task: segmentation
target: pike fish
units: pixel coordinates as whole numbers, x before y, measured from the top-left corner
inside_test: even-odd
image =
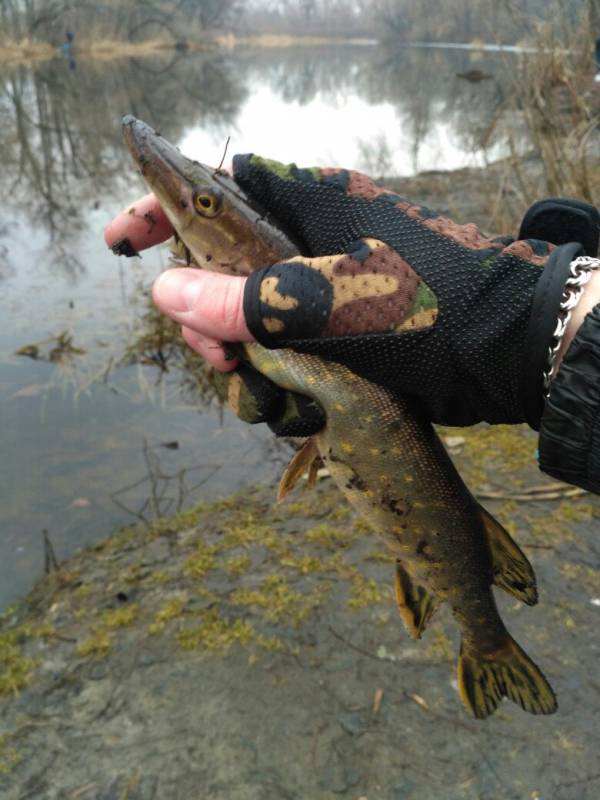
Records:
[[[538,602],[535,578],[531,564],[504,528],[475,500],[458,473],[430,422],[411,399],[397,396],[353,373],[346,367],[322,358],[285,349],[271,351],[257,344],[245,344],[245,359],[258,371],[285,390],[305,395],[318,403],[325,412],[326,426],[303,445],[286,470],[280,485],[280,496],[287,493],[306,469],[313,470],[317,458],[322,459],[340,490],[377,535],[381,536],[396,557],[395,590],[399,611],[410,636],[420,638],[437,605],[448,602],[462,634],[457,676],[460,696],[467,709],[478,719],[489,716],[505,696],[532,714],[551,714],[557,709],[556,698],[544,675],[509,634],[498,612],[491,585],[496,585],[530,606]],[[232,178],[221,171],[190,160],[145,124],[129,116],[123,120],[124,135],[132,157],[197,266],[243,276],[262,266],[284,260],[293,263],[299,252],[292,240],[253,203]]]

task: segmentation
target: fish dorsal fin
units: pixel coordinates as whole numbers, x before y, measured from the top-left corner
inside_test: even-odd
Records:
[[[488,512],[480,505],[479,510],[486,534],[493,564],[493,583],[528,605],[535,605],[538,599],[535,574],[532,567],[527,558],[502,525]]]
[[[311,436],[302,446],[300,450],[296,452],[292,459],[286,468],[280,480],[277,498],[278,502],[282,500],[294,487],[304,472],[308,471],[308,484],[310,488],[314,487],[316,482],[317,474],[321,461],[315,438]]]
[[[437,599],[424,587],[415,582],[400,561],[396,560],[395,592],[398,608],[406,628],[411,637],[416,639],[420,638],[438,603]]]

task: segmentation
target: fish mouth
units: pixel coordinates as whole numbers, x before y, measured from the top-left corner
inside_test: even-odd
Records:
[[[125,141],[132,157],[149,187],[153,191],[172,224],[177,228],[181,220],[181,210],[189,202],[194,188],[197,184],[210,182],[213,170],[184,156],[177,148],[165,139],[150,126],[129,114],[122,119],[122,129]]]
[[[230,198],[234,199],[260,214],[264,214],[262,207],[245,194],[228,173],[218,168],[213,168],[185,156],[172,144],[165,139],[149,125],[131,115],[127,115],[122,120],[122,129],[124,138],[131,155],[138,167],[142,176],[156,196],[172,224],[177,230],[181,221],[181,210],[191,201],[194,190],[200,187],[217,187]]]

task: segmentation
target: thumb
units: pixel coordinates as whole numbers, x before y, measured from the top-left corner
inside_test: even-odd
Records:
[[[172,268],[162,273],[156,281],[153,288],[153,301],[159,309],[188,330],[197,334],[201,337],[218,342],[252,341],[254,337],[250,333],[245,321],[243,309],[243,296],[246,278],[226,275],[188,268]]]

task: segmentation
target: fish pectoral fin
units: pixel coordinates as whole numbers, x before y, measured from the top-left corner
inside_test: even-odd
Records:
[[[466,708],[478,719],[483,719],[495,711],[504,695],[531,714],[550,714],[556,712],[557,706],[555,694],[541,671],[507,632],[503,641],[497,651],[485,655],[466,651],[462,644],[458,665],[458,686],[461,699]]]
[[[311,436],[302,446],[300,450],[296,452],[292,459],[286,468],[280,480],[278,491],[277,500],[279,502],[293,489],[304,472],[308,471],[308,484],[311,489],[316,485],[317,472],[321,464],[321,458],[317,446],[315,438]]]
[[[537,604],[538,598],[535,574],[530,563],[525,555],[501,524],[490,514],[483,507],[479,506],[480,515],[483,522],[492,559],[493,567],[493,583],[526,604],[531,606]]]
[[[438,600],[424,587],[414,581],[400,561],[397,559],[395,577],[395,594],[399,612],[407,630],[412,638],[419,639],[438,604]]]

